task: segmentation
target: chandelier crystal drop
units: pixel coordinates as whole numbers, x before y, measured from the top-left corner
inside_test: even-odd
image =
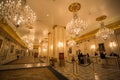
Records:
[[[110,29],[106,27],[105,28],[104,22],[101,22],[100,25],[99,31],[96,33],[96,37],[100,38],[104,40],[106,40],[106,39],[114,34],[114,30]],[[96,21],[103,21],[102,20],[106,19],[106,17],[108,16],[105,15],[101,16],[97,18],[96,17]]]
[[[3,0],[0,4],[0,20],[3,19],[7,19],[11,22],[17,27],[24,25],[24,26],[28,26],[32,25],[35,21],[36,19],[36,15],[33,11],[29,6],[29,5],[26,4],[26,0]]]
[[[68,7],[70,8],[68,8],[70,12],[73,12],[73,17],[71,21],[66,25],[66,31],[71,35],[75,36],[79,36],[80,32],[84,31],[85,29],[86,31],[87,26],[86,22],[84,21],[86,20],[84,20],[78,16],[76,12],[80,10],[81,6],[80,3],[73,3]]]

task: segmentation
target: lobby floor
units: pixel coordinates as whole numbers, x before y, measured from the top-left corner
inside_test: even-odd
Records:
[[[73,64],[69,63],[66,63],[66,66],[61,68],[62,67],[56,66],[55,68],[57,71],[61,73],[67,77],[68,77],[69,80],[120,80],[120,70],[118,69],[114,66],[106,66],[103,68],[104,67],[100,67],[102,66],[98,64],[94,64],[94,67],[92,63],[91,65],[85,67],[78,65],[77,66],[77,70],[74,70],[73,72]],[[76,67],[75,65],[74,67]]]
[[[45,58],[40,60],[39,58],[35,59],[31,56],[26,56],[28,57],[24,57],[12,62],[5,65],[1,65],[0,68],[0,80],[62,80],[64,79],[59,79],[46,67],[44,66],[49,66],[45,63],[42,62],[47,62]],[[120,80],[120,69],[118,67],[114,66],[108,66],[106,65],[105,67],[101,67],[101,65],[99,64],[94,63],[96,64],[91,63],[89,66],[84,67],[79,65],[75,63],[74,65],[70,62],[65,62],[65,66],[64,67],[60,67],[58,63],[57,62],[53,68],[60,73],[66,77],[70,80]],[[10,69],[10,70],[7,69],[11,68]]]
[[[0,80],[60,80],[47,68],[30,68],[28,69],[20,69],[12,70],[0,71]]]

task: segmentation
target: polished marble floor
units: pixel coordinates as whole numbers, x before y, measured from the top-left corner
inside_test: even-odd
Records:
[[[61,68],[62,67],[56,66],[55,68],[56,70],[64,75],[70,79],[68,80],[120,80],[120,70],[118,69],[114,66],[109,66],[111,67],[107,66],[103,68],[104,67],[100,67],[102,66],[98,64],[93,64],[95,65],[92,64],[88,66],[84,67],[79,65],[77,65],[77,70],[74,70],[73,72],[73,64],[71,63],[66,63],[66,66]],[[76,67],[75,65],[74,67]]]
[[[120,69],[118,67],[114,66],[109,66],[105,65],[103,68],[100,64],[93,63],[95,64],[92,63],[88,66],[84,67],[79,65],[76,63],[74,65],[70,62],[66,61],[68,62],[65,62],[65,66],[64,67],[60,67],[59,64],[60,63],[56,63],[54,67],[52,67],[60,73],[67,77],[70,80],[120,80]],[[2,77],[2,80],[27,80],[23,78],[25,77],[19,77],[19,79],[13,78],[15,79],[11,79],[12,75],[7,74],[10,72],[6,72],[8,71],[12,71],[10,73],[14,74],[17,75],[21,74],[21,76],[24,76],[25,74],[22,75],[22,72],[23,74],[25,70],[26,71],[26,75],[28,72],[29,75],[27,75],[28,76],[26,77],[31,77],[31,76],[34,77],[39,75],[39,77],[44,77],[41,79],[42,78],[35,78],[33,79],[31,78],[31,80],[50,80],[48,73],[45,73],[44,70],[45,69],[46,71],[46,69],[41,67],[49,66],[45,63],[43,63],[43,62],[47,62],[47,59],[40,59],[44,61],[42,62],[42,64],[39,58],[36,59],[36,60],[32,57],[26,56],[28,57],[25,57],[15,61],[14,63],[14,61],[6,65],[4,65],[0,66],[0,80],[1,80]],[[6,78],[4,79],[5,76],[3,75],[10,75]],[[47,74],[48,75],[41,76],[41,73],[43,74]],[[8,68],[13,69],[11,70],[4,70],[6,69],[10,69]],[[37,72],[33,75],[31,74],[34,72],[35,72]],[[51,80],[55,80],[57,79],[53,79],[54,77],[53,75],[53,78]],[[44,72],[39,72],[41,71],[43,70],[43,71]],[[17,70],[13,70],[14,69],[18,69]],[[43,79],[44,78],[45,76],[45,79]],[[18,70],[18,72],[16,71]],[[39,74],[37,74],[38,72]],[[52,77],[51,75],[50,77]],[[47,76],[48,78],[46,78]],[[28,80],[28,78],[26,79]],[[18,64],[15,64],[16,63]],[[32,73],[30,74],[29,73]]]
[[[118,66],[114,65],[115,66],[111,65],[104,65],[104,66],[100,64],[94,63],[89,64],[91,65],[86,66],[82,66],[77,63],[74,63],[74,64],[70,62],[67,61],[65,65],[65,67],[61,67],[57,65],[55,67],[56,70],[63,74],[67,77],[70,79],[68,80],[120,80],[120,68]]]
[[[24,56],[26,57],[22,57],[18,59],[6,64],[7,65],[11,65],[14,64],[12,65],[17,64],[30,64],[39,63],[40,61],[40,59],[39,58],[35,58],[32,56]]]

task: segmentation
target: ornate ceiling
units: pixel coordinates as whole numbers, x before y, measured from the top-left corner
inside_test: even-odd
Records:
[[[66,25],[72,18],[73,14],[68,10],[68,6],[72,3],[75,2],[79,2],[81,4],[81,8],[79,12],[78,13],[79,17],[80,17],[86,20],[88,28],[87,29],[87,30],[82,33],[81,32],[81,36],[90,32],[98,29],[99,27],[98,22],[96,22],[96,17],[103,15],[107,15],[107,19],[104,21],[106,26],[107,25],[113,23],[119,20],[120,20],[120,12],[119,7],[120,1],[118,0],[26,0],[27,4],[31,7],[36,14],[37,16],[37,21],[35,22],[31,28],[25,27],[20,27],[16,30],[21,36],[21,38],[26,35],[30,34],[34,36],[34,44],[39,44],[40,41],[47,37],[48,33],[52,30],[53,26],[56,25],[66,26]]]

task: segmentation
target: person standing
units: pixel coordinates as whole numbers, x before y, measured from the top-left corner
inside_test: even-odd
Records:
[[[93,54],[96,56],[98,56],[98,53],[96,52]]]
[[[100,51],[100,55],[102,67],[104,67],[104,66],[106,63],[106,54],[105,49],[104,51]]]
[[[78,58],[79,64],[84,64],[83,55],[80,49],[78,51]]]

